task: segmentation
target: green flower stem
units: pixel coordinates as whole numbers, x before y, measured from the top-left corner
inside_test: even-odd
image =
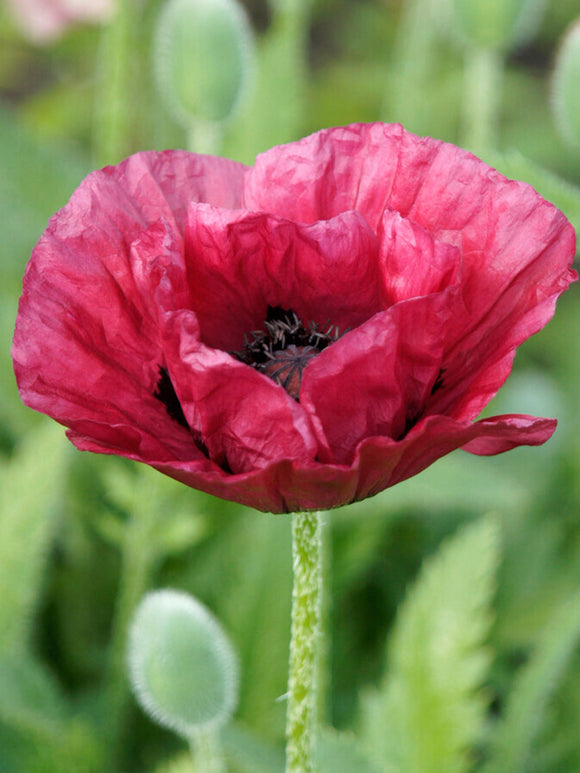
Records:
[[[286,773],[314,773],[313,753],[319,719],[320,706],[317,695],[319,683],[318,667],[321,630],[323,541],[321,537],[322,521],[320,513],[308,512],[293,515],[293,564],[294,580],[292,600],[292,617],[288,693]]]
[[[220,155],[222,145],[223,129],[220,124],[201,121],[196,121],[190,128],[188,132],[187,146],[189,151],[202,154],[215,155]]]
[[[479,154],[497,148],[498,121],[502,94],[503,54],[492,49],[474,46],[465,54],[465,88],[463,104],[463,132],[462,145]]]
[[[122,566],[106,673],[106,723],[110,731],[109,752],[113,759],[116,756],[122,743],[127,708],[130,698],[129,682],[126,673],[127,640],[131,618],[139,602],[149,587],[151,577],[158,558],[155,534],[158,513],[157,502],[154,498],[150,506],[132,514],[131,518],[126,528],[122,550]]]
[[[133,110],[132,105],[134,98],[132,63],[135,55],[135,48],[137,17],[135,0],[118,0],[114,17],[110,24],[103,30],[96,93],[94,141],[94,151],[97,165],[101,165],[118,162],[130,152],[130,139]]]
[[[196,731],[192,736],[190,740],[190,747],[194,762],[194,770],[198,773],[226,773],[226,766],[219,736],[219,729],[207,729]]]

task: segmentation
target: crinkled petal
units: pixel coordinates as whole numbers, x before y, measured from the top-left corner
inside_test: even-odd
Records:
[[[379,259],[383,291],[386,305],[389,306],[400,301],[441,291],[459,281],[461,268],[461,251],[454,245],[436,240],[428,231],[391,210],[385,210],[379,231],[380,242]]]
[[[435,239],[460,247],[462,255],[462,280],[469,319],[460,318],[449,344],[444,388],[437,392],[430,409],[434,413],[452,411],[455,418],[473,418],[497,391],[492,372],[496,362],[506,362],[512,350],[548,322],[553,313],[555,300],[577,275],[569,269],[575,253],[575,232],[563,214],[524,183],[510,181],[471,154],[455,146],[429,138],[420,138],[403,130],[400,125],[355,124],[319,132],[296,143],[274,148],[261,156],[246,177],[243,196],[244,206],[264,209],[303,222],[331,217],[343,210],[357,209],[376,231],[387,207],[430,233]],[[481,384],[489,384],[489,391],[483,390]]]
[[[324,461],[350,463],[358,444],[366,438],[380,435],[399,440],[418,419],[439,375],[449,321],[459,304],[456,291],[450,290],[402,302],[377,315],[324,350],[308,364],[304,372],[299,401],[310,414],[320,443],[319,458]]]
[[[316,445],[307,416],[301,407],[275,382],[222,351],[210,348],[200,343],[196,316],[192,312],[182,311],[167,316],[164,333],[164,348],[167,366],[184,414],[190,426],[199,433],[208,451],[209,457],[221,467],[234,473],[258,469],[281,459],[292,459],[302,462],[315,458]]]
[[[389,205],[391,190],[399,173],[399,159],[401,140],[406,133],[398,124],[358,124],[324,130],[292,143],[275,147],[258,156],[255,165],[249,170],[244,183],[243,205],[246,209],[267,211],[298,222],[307,223],[328,219],[348,210],[356,210],[363,214],[370,226],[377,232],[383,212]]]
[[[138,154],[119,165],[90,174],[73,195],[68,205],[54,216],[35,249],[25,275],[12,351],[16,375],[23,401],[83,435],[90,426],[95,432],[93,437],[120,452],[126,446],[133,452],[160,459],[188,459],[189,433],[169,417],[162,403],[154,397],[163,357],[156,320],[136,280],[139,251],[144,252],[144,240],[153,238],[147,227],[160,228],[166,239],[165,247],[160,241],[159,250],[177,250],[189,201],[209,198],[216,203],[238,205],[244,167],[236,163],[174,151]]]
[[[469,444],[477,439],[480,448],[486,446],[494,454],[517,445],[539,445],[549,438],[555,427],[555,420],[511,415],[495,417],[474,423],[458,422],[446,416],[431,416],[420,422],[400,442],[384,437],[369,438],[360,443],[353,463],[349,466],[311,462],[306,464],[285,460],[245,474],[228,476],[224,473],[200,473],[198,465],[185,463],[167,464],[153,464],[156,468],[184,483],[217,496],[265,511],[276,512],[295,512],[312,509],[329,509],[366,498],[419,473],[440,458],[461,447],[471,450]]]
[[[462,447],[464,450],[477,455],[494,455],[502,453],[522,445],[540,445],[547,441],[555,431],[557,424],[556,419],[532,417],[527,415],[508,414],[486,418],[476,423],[477,428],[485,428],[485,432]]]
[[[268,305],[294,310],[304,323],[315,321],[322,325],[330,321],[342,330],[355,326],[380,309],[378,274],[378,240],[359,213],[347,212],[331,220],[304,226],[264,213],[226,210],[199,204],[190,208],[186,236],[186,261],[194,308],[200,322],[203,340],[207,345],[230,351],[241,350],[245,334],[263,327]]]

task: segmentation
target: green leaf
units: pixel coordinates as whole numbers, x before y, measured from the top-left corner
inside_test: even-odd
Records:
[[[389,645],[389,670],[381,689],[366,695],[363,702],[362,733],[368,750],[378,762],[399,773],[461,773],[469,768],[471,749],[481,736],[485,718],[486,703],[480,688],[489,664],[489,655],[484,646],[491,622],[490,605],[499,557],[499,539],[497,523],[487,518],[466,528],[445,545],[436,556],[427,562],[399,613]]]
[[[25,441],[9,463],[0,470],[0,599],[0,652],[16,651],[25,647],[32,616],[40,596],[48,551],[58,515],[58,499],[64,479],[67,443],[62,427],[51,422],[28,434]]]
[[[0,658],[0,760],[2,771],[13,771],[29,770],[38,773],[48,773],[66,770],[93,771],[98,763],[99,752],[95,737],[87,723],[77,716],[72,717],[65,699],[52,675],[37,661],[27,654],[20,653]]]
[[[541,727],[544,719],[548,702],[580,641],[580,594],[577,594],[554,613],[552,618],[545,627],[543,636],[530,660],[520,671],[508,702],[505,714],[496,734],[492,758],[485,769],[485,773],[523,773],[527,770],[534,739]]]
[[[18,729],[39,734],[54,734],[59,728],[65,717],[66,705],[53,678],[41,665],[29,656],[20,653],[0,658],[0,683],[3,687],[0,691],[0,720]]]

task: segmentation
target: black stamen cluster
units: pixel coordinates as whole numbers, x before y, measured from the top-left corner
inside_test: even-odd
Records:
[[[240,360],[258,369],[263,365],[268,363],[275,357],[276,353],[287,349],[291,346],[302,347],[313,347],[318,353],[340,337],[340,332],[337,326],[329,323],[324,328],[312,321],[305,326],[294,311],[276,307],[268,306],[267,316],[265,321],[263,330],[256,330],[244,336],[244,348],[240,351],[233,354]]]

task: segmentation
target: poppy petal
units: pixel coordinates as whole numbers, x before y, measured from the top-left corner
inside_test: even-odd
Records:
[[[189,282],[204,341],[207,345],[230,351],[240,350],[245,335],[263,326],[269,306],[295,311],[303,322],[315,321],[323,325],[329,321],[343,330],[356,325],[380,309],[378,278],[378,240],[359,213],[346,212],[330,220],[306,226],[264,213],[225,210],[207,205],[195,205],[190,208],[186,236],[186,259]]]
[[[402,302],[376,315],[370,320],[344,336],[311,360],[304,372],[300,394],[300,402],[310,414],[320,442],[322,460],[349,464],[359,442],[368,436],[384,436],[399,440],[418,419],[439,375],[449,319],[458,303],[456,291],[451,290]]]
[[[379,231],[380,244],[379,259],[385,304],[389,306],[400,301],[441,291],[459,281],[461,269],[461,251],[454,245],[436,240],[428,231],[412,222],[401,217],[399,213],[389,210],[385,210]]]
[[[259,468],[281,459],[294,459],[303,462],[313,458],[316,452],[316,445],[306,413],[284,390],[272,380],[220,350],[210,348],[200,343],[197,319],[193,312],[185,311],[167,315],[164,333],[164,349],[168,370],[184,414],[192,429],[200,433],[211,459],[224,469],[236,473]]]

